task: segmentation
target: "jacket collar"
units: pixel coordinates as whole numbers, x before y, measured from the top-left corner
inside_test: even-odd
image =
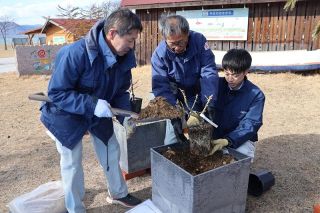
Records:
[[[98,41],[100,49],[104,59],[104,66],[105,70],[112,66],[117,62],[116,57],[112,52],[110,48],[106,42],[105,37],[105,35],[102,29],[99,34],[99,39]]]
[[[93,62],[98,55],[99,51],[99,46],[98,42],[99,32],[102,31],[104,24],[104,20],[102,19],[95,23],[86,36],[85,39],[86,46],[91,66]]]

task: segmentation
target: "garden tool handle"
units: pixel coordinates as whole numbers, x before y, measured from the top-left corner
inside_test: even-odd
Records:
[[[216,128],[219,126],[213,122],[202,113],[199,115],[206,121],[214,127]]]
[[[121,115],[127,117],[131,117],[137,119],[139,116],[140,115],[136,113],[131,111],[121,109],[117,108],[110,107],[111,112],[115,115]]]
[[[34,100],[39,101],[52,102],[52,100],[42,92],[37,93],[31,94],[28,96],[29,100]]]
[[[131,117],[136,119],[140,116],[137,113],[130,111],[117,108],[110,107],[111,112],[115,115],[122,115],[126,117]],[[40,92],[38,93],[30,94],[28,97],[30,100],[43,101],[51,103],[52,101],[49,97],[42,92]]]

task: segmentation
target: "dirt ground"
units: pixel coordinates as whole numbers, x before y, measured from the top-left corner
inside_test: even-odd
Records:
[[[314,74],[305,76],[294,74],[250,74],[249,78],[263,90],[266,96],[266,101],[264,113],[264,124],[260,131],[260,140],[257,146],[256,157],[251,170],[268,169],[275,175],[276,183],[271,189],[260,197],[247,196],[247,212],[312,212],[313,205],[320,202],[320,114],[320,74]],[[17,196],[35,189],[39,185],[52,180],[59,180],[59,157],[54,144],[46,134],[44,129],[39,120],[39,103],[27,100],[28,94],[39,91],[46,91],[49,76],[41,76],[19,77],[13,73],[0,74],[0,122],[1,126],[0,139],[0,212],[8,212],[7,203]],[[128,209],[115,205],[109,205],[105,200],[107,195],[105,182],[102,171],[95,158],[92,146],[86,137],[84,141],[83,163],[85,175],[86,196],[84,202],[89,213],[110,212],[124,212]],[[134,69],[134,80],[139,80],[136,96],[144,98],[144,107],[148,101],[150,86],[150,66]],[[143,200],[151,198],[151,179],[149,175],[128,180],[129,191]]]

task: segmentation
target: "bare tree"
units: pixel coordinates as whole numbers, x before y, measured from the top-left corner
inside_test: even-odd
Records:
[[[287,0],[287,1],[284,7],[284,10],[288,11],[289,10],[293,10],[295,8],[297,1],[298,0]],[[320,20],[316,25],[312,35],[313,39],[314,38],[318,36],[319,36],[320,32]]]
[[[15,26],[14,25],[13,23],[14,19],[9,17],[10,16],[0,16],[0,32],[3,39],[4,40],[5,50],[7,50],[7,40],[6,42],[7,35],[10,29],[11,29]]]
[[[105,17],[109,16],[109,14],[120,7],[120,3],[119,1],[117,2],[108,0],[108,1],[103,2],[100,6],[102,9],[104,13],[104,17]]]
[[[93,4],[86,9],[81,9],[81,18],[88,19],[101,19],[99,18],[103,17],[103,11],[100,7],[100,6],[96,4]]]
[[[120,7],[120,3],[119,1],[117,2],[109,0],[107,1],[105,1],[99,5],[98,4],[94,4],[90,6],[86,9],[82,9],[81,12],[81,16],[82,18],[91,19],[99,19],[107,17],[111,12],[119,8]]]
[[[74,7],[70,5],[66,5],[68,6],[65,8],[61,7],[63,6],[58,5],[57,8],[59,12],[60,13],[56,16],[72,19],[78,18],[80,15],[80,10],[82,10],[78,7]]]

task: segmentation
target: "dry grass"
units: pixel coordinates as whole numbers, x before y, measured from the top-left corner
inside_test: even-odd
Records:
[[[4,49],[4,45],[0,45],[0,58],[13,57],[15,56],[15,50],[10,47],[12,46],[8,46],[8,50],[6,50]]]
[[[260,131],[260,140],[256,152],[257,156],[252,166],[254,170],[266,168],[272,171],[276,179],[276,185],[259,198],[248,196],[247,203],[247,212],[312,212],[313,203],[320,203],[320,182],[319,167],[320,157],[319,153],[320,147],[320,100],[319,96],[320,86],[320,74],[304,76],[293,74],[250,74],[249,78],[263,90],[266,96],[266,101],[264,113],[264,124]],[[51,180],[60,179],[59,170],[59,158],[54,144],[45,133],[44,129],[39,120],[39,103],[32,102],[27,99],[28,94],[38,91],[46,91],[49,77],[43,76],[18,77],[12,73],[0,74],[0,112],[0,121],[1,125],[0,140],[0,212],[7,212],[6,204],[15,197]],[[127,209],[114,205],[108,205],[105,200],[106,194],[104,177],[94,155],[92,147],[87,137],[84,141],[83,163],[85,174],[86,195],[85,202],[88,212],[94,213],[103,212],[125,212]],[[136,95],[143,98],[146,105],[151,89],[151,70],[150,65],[133,70],[133,79],[139,81]],[[151,198],[151,177],[147,175],[142,177],[138,177],[128,181],[129,190],[142,199]]]

